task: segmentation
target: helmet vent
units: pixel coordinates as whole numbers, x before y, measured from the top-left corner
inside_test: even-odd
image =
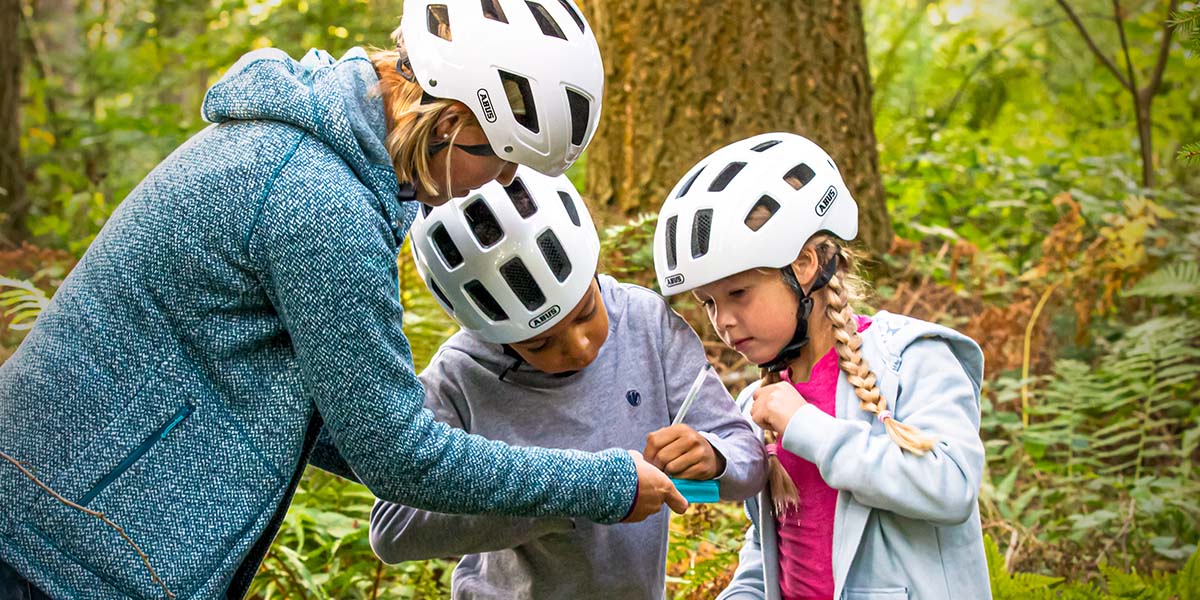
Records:
[[[770,140],[754,146],[751,150],[757,152],[762,152],[781,143],[781,140]]]
[[[438,37],[448,41],[452,41],[452,37],[447,5],[440,4],[432,4],[427,7],[427,28],[429,32]]]
[[[467,206],[463,213],[475,238],[484,249],[494,245],[504,237],[504,233],[499,223],[485,201],[480,199]]]
[[[558,194],[571,221],[576,227],[581,227],[581,222],[579,214],[571,196],[567,193],[559,190]]]
[[[487,317],[493,321],[504,321],[508,319],[508,316],[488,290],[477,280],[472,280],[464,285],[464,290],[478,307]]]
[[[566,92],[569,107],[571,122],[571,143],[577,146],[583,144],[586,134],[589,117],[590,104],[587,98],[581,94],[567,87]]]
[[[711,209],[704,209],[696,212],[693,223],[691,241],[691,254],[693,259],[697,259],[703,256],[708,252],[713,210]]]
[[[526,3],[544,35],[561,39],[566,40],[566,37],[548,12],[545,7],[538,3],[526,1]]]
[[[527,219],[535,214],[537,210],[537,206],[520,178],[514,178],[513,183],[504,188],[517,211],[522,218]]]
[[[432,230],[431,237],[438,252],[441,256],[443,260],[450,269],[456,268],[464,262],[463,256],[449,235],[444,225],[439,224]]]
[[[488,19],[504,23],[509,23],[502,8],[495,0],[481,0],[482,10],[484,17]]]
[[[566,0],[559,0],[559,3],[563,6],[579,28],[581,32],[585,32],[585,25],[582,18],[572,4]]]
[[[694,182],[703,170],[705,168],[701,167],[689,178],[685,184],[680,190],[676,197],[677,198],[681,197],[687,194],[691,187]]]
[[[780,206],[774,199],[767,195],[763,195],[752,208],[745,218],[744,223],[753,231],[757,231],[763,227],[770,218],[779,210]]]
[[[543,292],[525,266],[522,260],[518,257],[510,260],[501,266],[500,272],[511,289],[527,310],[533,310],[544,304],[546,300]]]
[[[537,237],[537,242],[543,256],[557,280],[564,283],[572,270],[572,266],[555,233],[551,230],[547,230]]]
[[[453,305],[448,298],[436,283],[434,279],[430,278],[428,284],[431,289],[442,302],[451,312],[453,314],[454,309]]]
[[[422,215],[427,218],[432,211],[432,206],[422,203],[421,205]]]
[[[784,175],[783,179],[796,190],[799,190],[809,183],[815,176],[815,172],[806,163],[802,163],[795,166]]]
[[[514,119],[525,128],[534,133],[539,133],[539,128],[536,108],[528,79],[505,71],[499,71],[499,75],[507,97]]]
[[[675,270],[677,263],[677,254],[676,250],[677,234],[677,228],[678,214],[668,218],[667,224],[666,243],[667,266],[669,270]]]
[[[723,169],[709,186],[708,191],[713,192],[722,192],[732,180],[745,166],[746,162],[732,162]]]

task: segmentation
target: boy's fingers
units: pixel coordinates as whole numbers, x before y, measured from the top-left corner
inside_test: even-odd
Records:
[[[652,464],[656,463],[655,462],[655,456],[657,453],[658,449],[653,443],[648,440],[646,445],[644,449],[641,453],[644,460]]]
[[[682,479],[699,480],[707,479],[704,466],[698,463],[691,466],[677,477]]]
[[[659,450],[656,457],[659,462],[663,465],[663,470],[670,474],[675,472],[668,467],[679,459],[689,454],[695,447],[689,440],[680,438],[674,441],[667,446]]]
[[[703,448],[697,447],[691,447],[685,452],[677,457],[673,460],[668,462],[664,471],[672,476],[686,478],[687,472],[695,468],[703,469],[703,463],[705,458]]]

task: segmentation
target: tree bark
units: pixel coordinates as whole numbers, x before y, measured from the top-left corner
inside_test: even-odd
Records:
[[[587,152],[587,198],[596,206],[606,206],[625,216],[657,211],[666,193],[693,164],[710,152],[733,141],[768,131],[790,131],[811,138],[833,156],[860,208],[860,237],[874,253],[886,252],[893,237],[880,176],[871,102],[872,95],[860,0],[831,0],[827,2],[765,2],[754,0],[656,2],[649,0],[592,0],[583,6],[597,35],[605,61],[606,87],[601,126]]]
[[[15,244],[26,238],[25,225],[25,214],[28,208],[25,193],[25,175],[20,152],[20,135],[19,114],[21,102],[21,87],[20,78],[22,66],[19,30],[21,5],[19,0],[0,0],[0,208],[0,243]]]

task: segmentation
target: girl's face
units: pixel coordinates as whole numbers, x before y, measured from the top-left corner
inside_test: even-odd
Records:
[[[439,190],[436,196],[431,195],[421,186],[417,186],[416,194],[418,201],[431,206],[440,206],[451,199],[464,197],[472,191],[494,180],[498,181],[503,185],[511,184],[517,167],[516,163],[504,160],[495,155],[482,128],[474,124],[464,125],[455,139],[455,144],[447,146],[429,158],[429,168]],[[449,137],[458,123],[466,119],[469,109],[459,103],[445,109],[433,133],[433,142],[449,141]],[[448,160],[451,166],[448,182],[446,170]]]
[[[559,322],[544,333],[528,340],[509,344],[523,360],[537,370],[551,374],[582,370],[594,361],[607,338],[609,323],[607,312],[597,282],[593,279],[591,285],[578,305]]]
[[[705,308],[709,318],[721,340],[754,364],[763,364],[773,360],[792,338],[796,327],[796,316],[799,302],[777,271],[752,269],[695,289],[692,294]]]

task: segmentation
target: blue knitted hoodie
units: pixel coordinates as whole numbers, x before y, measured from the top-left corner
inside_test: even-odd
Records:
[[[431,510],[535,516],[557,514],[614,523],[632,504],[636,477],[624,450],[599,453],[513,448],[454,430],[431,420],[401,326],[395,254],[417,209],[410,189],[399,187],[383,144],[385,124],[374,68],[360,49],[335,62],[324,52],[312,52],[298,63],[276,49],[248,53],[209,91],[202,110],[210,125],[159,164],[120,205],[15,353],[0,369],[0,449],[29,466],[41,480],[68,499],[103,513],[127,532],[177,599],[224,597],[239,567],[251,574],[310,452],[314,462],[361,479],[379,498]],[[0,558],[55,598],[166,598],[132,547],[100,520],[59,503],[6,462],[0,460]]]

